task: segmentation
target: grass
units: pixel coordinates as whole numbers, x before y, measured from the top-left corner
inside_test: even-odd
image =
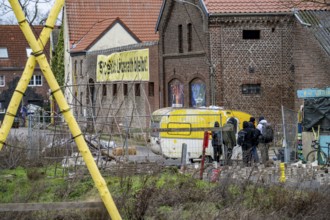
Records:
[[[152,175],[123,175],[104,177],[109,189],[123,219],[175,219],[179,220],[192,219],[328,219],[330,203],[328,199],[330,195],[328,188],[313,190],[303,190],[284,187],[280,185],[259,185],[247,182],[235,182],[231,179],[224,179],[217,183],[211,183],[195,179],[188,175],[182,175],[176,169],[170,168],[160,173]],[[0,203],[23,202],[42,202],[91,201],[100,200],[99,194],[90,176],[85,172],[72,178],[54,176],[54,167],[42,167],[6,169],[0,170]],[[79,213],[67,212],[62,219],[79,219]],[[107,219],[103,212],[103,219]]]

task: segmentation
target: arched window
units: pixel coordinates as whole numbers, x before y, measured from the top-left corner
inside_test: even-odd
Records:
[[[179,80],[175,79],[171,81],[168,86],[169,104],[168,106],[175,107],[183,107],[184,105],[184,86]]]
[[[194,79],[190,84],[190,104],[193,108],[194,107],[206,106],[206,86],[204,82],[200,79]]]

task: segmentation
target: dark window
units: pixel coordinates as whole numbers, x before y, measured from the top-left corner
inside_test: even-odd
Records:
[[[127,84],[123,84],[123,88],[124,96],[127,96],[128,94],[128,85]]]
[[[260,39],[260,30],[243,30],[243,39]]]
[[[81,60],[80,63],[80,76],[83,76],[83,60]]]
[[[243,85],[242,86],[242,94],[260,94],[261,90],[261,85],[259,84],[245,84]]]
[[[0,75],[0,87],[4,87],[5,85],[5,76],[4,75]]]
[[[117,95],[117,84],[113,84],[113,88],[112,86],[113,92],[112,90],[113,96],[115,96]]]
[[[0,113],[5,113],[6,111],[5,105],[5,101],[4,100],[0,100]]]
[[[89,86],[87,86],[86,93],[86,104],[89,104],[89,100],[90,90]]]
[[[188,51],[192,51],[192,25],[190,22],[187,26],[188,31],[187,35],[188,43]]]
[[[80,92],[80,113],[82,116],[83,112],[83,102],[82,104],[83,96],[83,92]]]
[[[149,82],[148,85],[148,95],[153,97],[154,95],[154,83],[153,82]]]
[[[178,28],[178,45],[179,53],[183,53],[183,36],[182,25],[179,25]]]
[[[102,87],[102,92],[103,96],[107,96],[107,87],[108,86],[104,85]]]
[[[140,96],[140,84],[138,83],[139,84],[135,84],[135,96]]]
[[[42,86],[42,76],[40,75],[33,75],[31,78],[29,83],[28,86]]]
[[[77,59],[74,64],[74,75],[77,76]]]

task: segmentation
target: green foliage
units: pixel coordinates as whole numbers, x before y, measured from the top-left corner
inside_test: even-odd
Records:
[[[241,219],[263,219],[271,213],[275,216],[279,216],[283,219],[301,219],[305,216],[317,215],[318,219],[324,219],[329,214],[328,203],[329,191],[304,191],[281,186],[258,185],[250,182],[236,182],[231,179],[221,179],[219,183],[210,183],[195,179],[188,175],[182,175],[173,168],[169,168],[160,173],[151,175],[115,176],[104,177],[117,207],[123,219]],[[0,202],[4,203],[15,202],[52,202],[94,200],[99,199],[99,194],[91,177],[83,170],[78,170],[74,176],[55,177],[51,167],[47,169],[43,167],[33,168],[19,168],[11,170],[0,170]],[[30,172],[43,173],[37,178],[28,178]]]
[[[80,198],[94,187],[94,183],[91,178],[83,178],[79,183],[75,182],[71,182],[71,185],[72,183],[73,187],[71,187],[71,190],[68,195],[69,200],[79,200]]]
[[[60,86],[63,86],[64,84],[64,70],[64,39],[63,35],[64,29],[64,25],[62,24],[58,38],[58,41],[56,47],[54,56],[52,57],[51,64],[51,68],[57,81]]]

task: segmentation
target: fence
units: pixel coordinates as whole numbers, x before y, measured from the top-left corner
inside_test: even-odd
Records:
[[[138,133],[140,139],[140,145],[145,146],[150,146],[149,137],[158,136],[159,132],[163,132],[162,146],[172,146],[165,156],[172,158],[177,158],[181,157],[181,149],[182,143],[188,144],[194,152],[189,152],[192,158],[199,157],[198,153],[200,153],[202,144],[195,140],[203,136],[203,132],[202,127],[206,127],[213,128],[215,120],[223,124],[222,120],[227,121],[218,115],[206,114],[207,115],[188,113],[184,114],[174,115],[160,115],[148,116],[138,116],[132,115],[124,117],[122,116],[117,117],[111,116],[106,119],[102,116],[94,116],[92,121],[94,129],[90,131],[87,124],[88,118],[77,120],[85,137],[95,154],[112,159],[109,150],[109,146],[113,147],[118,146],[122,147],[128,150],[129,140],[133,137],[135,142]],[[57,115],[52,118],[49,113],[42,111],[29,116],[27,121],[28,127],[28,155],[29,159],[39,158],[40,154],[48,151],[47,158],[51,152],[51,157],[55,158],[72,157],[73,153],[78,157],[80,156],[68,127],[61,116]],[[274,137],[273,146],[283,153],[285,162],[293,160],[296,152],[297,112],[282,106],[282,124],[274,125]],[[164,118],[163,123],[168,127],[163,127],[160,123],[160,118]],[[145,121],[152,121],[151,128],[146,125]],[[238,119],[243,120],[249,120],[238,116],[233,115]],[[175,129],[187,129],[184,131],[178,131]],[[75,163],[82,160],[76,158]],[[125,158],[128,154],[125,149]],[[161,129],[156,132],[155,128]],[[178,141],[173,143],[174,138]],[[50,124],[51,120],[54,124]],[[104,149],[108,150],[106,153]]]
[[[279,124],[275,125],[274,132],[274,141],[273,143],[275,148],[279,149],[279,154],[283,156],[282,160],[286,161],[284,162],[289,162],[295,160],[296,156],[297,140],[297,125],[298,121],[297,116],[298,112],[295,111],[282,106],[282,124]]]

